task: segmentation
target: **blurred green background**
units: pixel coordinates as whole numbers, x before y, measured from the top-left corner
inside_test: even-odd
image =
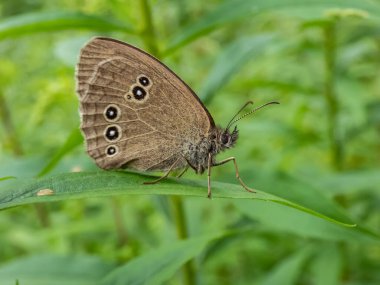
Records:
[[[341,284],[360,285],[380,284],[380,77],[380,1],[234,0],[223,1],[149,0],[56,0],[2,0],[0,7],[0,177],[14,176],[20,179],[55,175],[75,171],[96,171],[96,166],[86,155],[79,129],[78,101],[75,93],[74,70],[80,48],[93,36],[110,36],[137,46],[157,56],[194,89],[210,111],[218,125],[225,125],[243,103],[251,99],[258,105],[276,99],[281,105],[269,107],[239,122],[240,137],[235,148],[220,155],[219,159],[236,156],[243,180],[250,186],[283,198],[325,215],[311,215],[283,205],[255,200],[217,199],[212,200],[196,197],[173,198],[153,195],[122,195],[115,198],[91,198],[17,207],[0,213],[0,284],[70,284],[132,284],[142,284],[154,264],[162,263],[148,284]],[[233,165],[213,168],[212,181],[236,183]],[[129,264],[118,281],[103,278],[116,269]],[[228,232],[216,241],[204,244],[203,237],[217,232]],[[192,257],[179,258],[187,250],[197,257],[180,270],[181,265]],[[187,238],[193,245],[185,244],[174,253],[179,238]],[[205,181],[207,176],[198,176],[189,171],[184,178]]]

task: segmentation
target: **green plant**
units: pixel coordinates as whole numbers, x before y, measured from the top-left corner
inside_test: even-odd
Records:
[[[0,150],[0,236],[1,249],[0,284],[320,284],[376,284],[380,283],[379,266],[379,128],[378,69],[379,47],[378,33],[380,6],[376,1],[328,0],[215,1],[209,4],[199,1],[165,1],[133,0],[94,1],[83,6],[68,1],[36,1],[33,13],[29,13],[29,1],[19,0],[0,4],[2,16],[0,24],[0,135],[2,146]],[[189,173],[182,179],[171,178],[156,185],[142,185],[151,178],[148,174],[125,171],[99,171],[84,153],[83,140],[78,128],[77,100],[74,91],[73,71],[80,46],[92,36],[101,34],[116,37],[142,47],[164,61],[197,91],[218,122],[225,123],[241,104],[250,98],[258,101],[279,100],[280,108],[265,111],[241,122],[239,145],[229,153],[237,157],[242,177],[259,191],[252,195],[236,184],[232,167],[225,166],[213,169],[213,200],[206,199],[206,178]]]

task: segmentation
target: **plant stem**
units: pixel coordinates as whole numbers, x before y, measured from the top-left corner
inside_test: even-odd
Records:
[[[159,51],[157,43],[155,30],[154,28],[151,10],[151,8],[148,2],[148,0],[140,0],[141,8],[141,15],[142,21],[141,34],[143,38],[144,42],[145,45],[149,52],[155,56],[159,57]]]
[[[325,48],[324,53],[325,69],[324,92],[327,107],[328,123],[328,133],[330,144],[330,151],[332,158],[332,164],[335,170],[341,170],[343,165],[343,155],[344,151],[338,122],[339,103],[337,99],[335,91],[336,51],[336,26],[335,22],[329,22],[324,28],[324,46]]]
[[[176,2],[179,15],[179,24],[182,26],[186,24],[187,23],[189,18],[187,16],[187,4],[186,0],[177,0]]]
[[[5,136],[8,141],[11,150],[14,156],[23,156],[23,150],[20,142],[17,136],[9,109],[5,98],[3,94],[0,89],[0,119],[5,131]],[[49,212],[47,209],[46,205],[40,204],[34,204],[34,208],[39,221],[42,227],[49,227],[51,223],[50,222]]]
[[[51,222],[50,218],[49,211],[46,204],[34,204],[33,206],[35,210],[39,221],[41,226],[45,228],[49,228],[51,226]]]
[[[186,225],[187,225],[186,220],[185,212],[184,210],[182,198],[178,196],[172,196],[171,199],[173,210],[173,214],[175,221],[177,233],[177,235],[180,239],[184,239],[188,238],[188,233]],[[184,284],[191,285],[196,284],[195,279],[195,273],[194,264],[193,260],[191,260],[186,263],[185,264],[183,269],[184,271]]]
[[[144,40],[144,43],[147,50],[158,58],[160,57],[155,30],[153,24],[153,20],[150,6],[148,0],[140,0],[141,8],[142,29],[141,34]],[[173,196],[171,200],[173,207],[173,214],[177,231],[177,235],[179,239],[184,239],[188,238],[188,234],[186,226],[186,218],[181,197]],[[195,285],[195,273],[194,264],[192,260],[191,260],[185,264],[183,268],[184,274],[184,284],[189,285]]]
[[[11,116],[7,104],[6,100],[0,90],[0,119],[5,131],[5,138],[8,140],[10,148],[15,156],[20,156],[24,153],[23,152],[20,141],[18,140]]]
[[[125,227],[124,226],[124,222],[119,200],[118,199],[113,197],[111,199],[113,211],[115,223],[115,226],[118,237],[118,246],[121,247],[127,243],[128,239],[127,231]]]

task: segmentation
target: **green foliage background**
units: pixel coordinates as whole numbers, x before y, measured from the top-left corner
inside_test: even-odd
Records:
[[[76,1],[15,0],[0,2],[0,209],[4,209],[0,214],[0,284],[277,284],[367,284],[380,284],[380,96],[379,68],[380,64],[380,2],[364,0],[228,0],[224,1],[178,0],[98,0]],[[219,159],[236,156],[243,181],[260,191],[255,195],[245,192],[236,182],[232,164],[213,168],[212,175],[214,200],[206,200],[206,179],[189,172],[181,179],[172,178],[153,186],[141,185],[152,177],[144,173],[99,171],[86,155],[79,129],[78,102],[75,93],[74,70],[80,47],[92,37],[100,35],[114,37],[149,51],[168,65],[195,90],[220,125],[225,125],[243,103],[253,99],[258,105],[273,100],[282,102],[239,122],[240,136],[236,148],[220,155]],[[42,189],[53,189],[54,195],[40,196]]]

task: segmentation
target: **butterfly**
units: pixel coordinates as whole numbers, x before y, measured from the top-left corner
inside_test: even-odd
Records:
[[[144,171],[165,171],[164,175],[153,181],[148,181],[144,184],[157,183],[168,176],[173,170],[183,169],[181,176],[190,166],[199,175],[207,170],[208,178],[208,197],[211,198],[211,168],[232,161],[235,167],[236,177],[246,191],[255,192],[240,179],[236,158],[232,157],[217,162],[215,156],[219,153],[234,146],[238,138],[237,127],[232,128],[233,124],[240,119],[267,105],[279,102],[269,102],[236,119],[236,117],[251,101],[247,102],[233,118],[225,128],[217,126],[209,112],[189,86],[164,64],[149,54],[129,44],[111,38],[97,37],[89,41],[81,50],[76,70],[77,92],[80,103],[81,129],[85,139],[87,152],[100,168],[107,169],[129,168]]]

